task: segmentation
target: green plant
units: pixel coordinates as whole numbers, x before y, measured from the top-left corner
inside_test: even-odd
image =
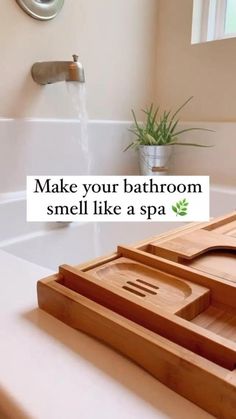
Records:
[[[187,215],[188,208],[187,208],[189,204],[186,199],[185,199],[178,201],[174,206],[173,204],[172,209],[176,214],[176,216],[181,215],[179,216],[183,216]]]
[[[164,111],[159,117],[159,107],[155,109],[153,103],[149,108],[142,110],[146,117],[145,123],[138,123],[134,110],[132,110],[132,114],[134,119],[134,128],[129,130],[134,134],[135,134],[136,138],[133,142],[126,147],[124,151],[128,150],[130,147],[149,146],[157,145],[155,146],[176,145],[186,146],[205,147],[212,147],[204,145],[193,143],[185,143],[178,142],[178,136],[186,132],[195,130],[212,131],[208,129],[195,127],[178,130],[179,119],[177,117],[180,111],[191,101],[193,97],[191,97],[183,103],[172,115],[172,111]]]

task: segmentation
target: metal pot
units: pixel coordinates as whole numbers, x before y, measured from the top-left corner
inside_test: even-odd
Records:
[[[172,152],[172,147],[174,146],[169,145],[165,145],[159,146],[152,145],[148,146],[139,146],[139,157],[140,173],[141,175],[152,176],[154,175],[159,176],[166,175],[168,172],[168,166],[169,162]]]

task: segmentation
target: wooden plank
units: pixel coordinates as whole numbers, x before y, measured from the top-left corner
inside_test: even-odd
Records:
[[[234,237],[236,237],[236,221],[230,221],[232,222],[227,222],[227,223],[219,227],[214,228],[213,232],[217,232],[217,234],[225,234]]]
[[[233,341],[236,342],[236,310],[230,308],[226,305],[218,304],[210,305],[209,308],[202,313],[197,316],[193,321],[193,323],[197,324],[202,327],[213,332]]]
[[[185,225],[158,235],[156,236],[150,237],[144,240],[137,242],[132,245],[133,248],[140,248],[144,247],[148,245],[154,241],[161,242],[166,240],[166,238],[172,238],[179,237],[185,232],[189,231],[193,231],[201,229],[209,230],[213,230],[228,223],[232,222],[236,220],[236,211],[213,219],[209,222],[205,222],[201,223],[197,222],[193,223],[189,223]]]
[[[190,223],[185,225],[165,232],[157,235],[150,236],[147,238],[134,243],[131,246],[134,248],[140,248],[144,247],[148,245],[153,241],[160,240],[160,241],[165,240],[166,237],[171,237],[178,236],[184,233],[182,232],[185,231],[191,231],[195,228],[199,228],[199,223]]]
[[[186,259],[194,259],[200,255],[216,249],[232,250],[236,250],[236,238],[221,234],[216,233],[202,229],[185,234],[181,235],[180,237],[169,240],[159,243],[154,242],[150,245],[151,249],[155,251],[155,254],[163,255],[161,253],[163,249],[168,259],[168,253],[172,257],[180,257]]]
[[[85,272],[89,270],[93,267],[98,267],[102,265],[107,262],[107,263],[111,261],[116,260],[119,256],[119,254],[117,253],[112,253],[105,256],[99,257],[84,263],[75,266],[76,268]]]
[[[235,211],[231,213],[220,217],[218,218],[212,219],[214,220],[210,222],[203,228],[210,231],[225,225],[234,221],[236,221],[236,211]]]
[[[121,290],[115,290],[107,284],[102,285],[85,273],[81,272],[70,266],[64,265],[59,270],[60,274],[63,278],[62,284],[67,287],[104,306],[143,326],[180,345],[230,370],[234,370],[236,363],[236,344],[224,338],[220,337],[176,316],[170,314],[157,309],[151,311],[146,308],[143,303],[130,296],[126,298]]]
[[[210,274],[216,277],[221,278],[228,281],[235,282],[236,284],[236,254],[217,251],[219,252],[212,252],[209,254],[203,255],[193,260],[180,260],[180,262],[189,266],[197,270],[204,272],[209,275]]]

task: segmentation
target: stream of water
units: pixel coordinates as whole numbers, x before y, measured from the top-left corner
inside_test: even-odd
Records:
[[[83,156],[85,167],[83,175],[91,175],[92,163],[91,150],[89,149],[89,145],[88,124],[89,120],[87,111],[86,98],[86,84],[84,83],[67,82],[66,85],[78,118],[79,124],[78,141],[81,147],[81,151]],[[96,257],[101,255],[101,228],[100,223],[94,223],[94,233],[93,244],[94,248],[95,256]]]
[[[79,121],[78,141],[81,147],[81,150],[85,167],[83,175],[90,175],[91,173],[92,160],[91,155],[91,150],[89,150],[88,122],[89,121],[88,116],[86,102],[86,84],[84,83],[66,82],[68,92],[70,96]]]

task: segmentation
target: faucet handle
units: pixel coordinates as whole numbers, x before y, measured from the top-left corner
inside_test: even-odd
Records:
[[[79,56],[75,54],[72,55],[73,59],[74,62],[78,62]]]

